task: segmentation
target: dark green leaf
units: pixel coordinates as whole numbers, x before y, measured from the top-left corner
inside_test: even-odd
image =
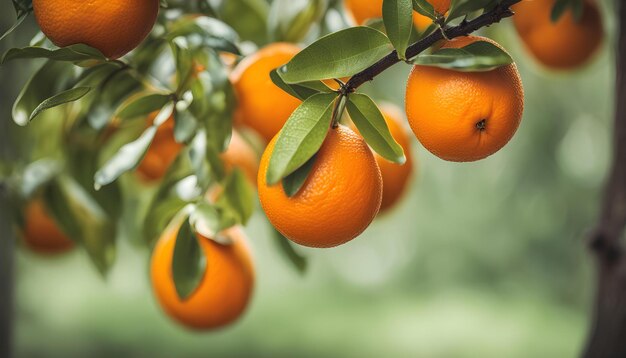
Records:
[[[360,26],[350,28],[324,36],[300,52],[287,64],[279,69],[278,73],[286,83],[296,83],[334,78],[349,77],[365,69],[375,63],[390,52],[390,42],[383,33],[372,28]]]
[[[283,189],[288,197],[292,197],[296,195],[300,190],[304,184],[315,162],[316,155],[315,155],[293,173],[288,176],[282,180]]]
[[[90,87],[77,87],[62,92],[55,95],[47,99],[40,104],[31,114],[28,121],[32,121],[36,117],[42,112],[48,109],[67,103],[75,101],[81,98],[87,94],[91,89]]]
[[[5,33],[0,36],[0,41],[1,41],[7,36],[13,32],[26,18],[28,16],[29,12],[21,12],[23,13],[18,13],[18,15],[16,21],[12,27],[8,29]]]
[[[116,226],[115,222],[109,219],[105,212],[87,192],[77,183],[67,176],[60,176],[49,184],[44,193],[45,202],[51,214],[59,224],[63,231],[75,241],[81,243],[91,258],[96,267],[102,275],[106,275],[115,260],[115,248]]]
[[[48,61],[44,64],[31,78],[23,88],[15,102],[12,111],[14,121],[19,125],[23,126],[28,124],[31,114],[41,102],[52,96],[66,89],[67,84],[74,79],[74,75],[73,66],[68,63]]]
[[[269,185],[273,185],[292,173],[308,161],[320,148],[328,132],[333,110],[333,104],[338,95],[332,94],[316,94],[306,100],[294,111],[279,134],[270,160],[266,179]]]
[[[283,254],[285,256],[298,272],[302,274],[306,271],[308,264],[307,258],[298,253],[293,246],[290,241],[286,238],[279,232],[276,229],[272,228],[273,236],[279,248]]]
[[[500,1],[498,0],[453,0],[451,4],[451,8],[448,15],[447,20],[448,21],[464,16],[466,16],[473,12],[487,8],[494,5]]]
[[[278,74],[277,70],[273,70],[270,74],[270,78],[274,84],[289,94],[296,98],[301,100],[305,100],[315,94],[319,93],[320,91],[307,87],[301,84],[286,84]],[[327,86],[326,89],[330,90]],[[323,85],[323,83],[319,82],[320,83]]]
[[[412,14],[413,7],[412,0],[384,0],[383,5],[383,18],[387,35],[397,51],[399,58],[404,60],[413,27]]]
[[[434,20],[437,19],[438,14],[437,13],[432,5],[426,0],[412,0],[413,9],[419,13],[420,14],[428,17]]]
[[[172,272],[177,293],[180,299],[184,301],[194,292],[200,283],[205,273],[207,265],[206,258],[199,244],[198,240],[204,238],[198,238],[190,224],[188,218],[185,218],[178,232],[172,260]]]
[[[391,134],[388,126],[383,115],[371,98],[363,94],[353,94],[349,96],[349,101],[347,107],[351,118],[361,134],[372,149],[387,160],[397,163],[403,164],[406,160],[402,147],[397,143]]]
[[[489,71],[499,67],[505,66],[513,63],[513,60],[509,54],[497,46],[485,41],[478,41],[466,46],[462,48],[446,48],[440,49],[430,54],[419,54],[412,62],[417,65],[431,66],[458,71],[467,72],[480,72]]]

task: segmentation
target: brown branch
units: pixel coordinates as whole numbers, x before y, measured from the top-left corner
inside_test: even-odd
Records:
[[[509,8],[522,0],[504,0],[493,8],[493,9],[470,21],[463,20],[459,25],[452,27],[446,28],[442,31],[435,31],[429,35],[409,46],[406,52],[406,57],[410,59],[416,56],[432,46],[439,41],[444,39],[444,32],[446,38],[450,39],[470,34],[481,28],[489,26],[515,14]],[[344,90],[349,93],[354,91],[363,84],[374,79],[378,75],[394,65],[401,62],[395,50],[368,68],[356,74],[347,82]]]

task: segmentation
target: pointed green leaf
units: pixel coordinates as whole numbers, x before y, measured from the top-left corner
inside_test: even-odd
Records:
[[[412,62],[417,65],[431,66],[463,72],[479,72],[490,71],[496,68],[512,64],[513,60],[507,52],[491,43],[484,41],[478,41],[461,48],[446,48],[440,49],[430,54],[419,54]]]
[[[413,7],[412,0],[384,0],[383,5],[383,19],[387,35],[394,46],[400,59],[405,59],[406,48],[408,47],[413,27],[412,17]]]
[[[316,155],[315,155],[293,173],[288,176],[282,180],[283,189],[288,197],[293,197],[300,191],[312,169],[315,162]]]
[[[180,299],[184,301],[194,292],[200,283],[205,273],[207,265],[206,257],[199,244],[198,240],[205,238],[197,237],[187,217],[183,222],[177,234],[175,246],[172,261],[172,272],[176,290]]]
[[[310,45],[299,53],[288,63],[279,69],[278,73],[286,83],[296,83],[334,78],[349,77],[367,68],[388,54],[390,50],[390,43],[386,36],[381,32],[372,28],[360,26],[346,29],[325,36]]]
[[[67,103],[75,101],[81,98],[87,94],[91,89],[91,87],[77,87],[62,92],[55,95],[47,99],[40,104],[31,114],[28,121],[32,121],[36,117],[42,112],[48,109]]]
[[[307,258],[302,255],[296,251],[292,243],[279,232],[274,228],[272,227],[273,236],[279,248],[283,254],[300,274],[305,274],[308,264]]]
[[[58,61],[64,61],[77,63],[90,60],[103,61],[107,60],[98,50],[83,44],[77,44],[62,48],[53,50],[41,47],[12,48],[4,54],[1,63],[5,63],[12,60],[21,59],[30,59],[43,58]]]
[[[267,181],[269,185],[274,185],[306,163],[319,149],[323,143],[329,128],[333,110],[333,103],[338,95],[332,94],[317,94],[310,97],[297,108],[290,117],[278,136],[269,164],[267,175]]]
[[[363,94],[353,94],[349,96],[349,101],[347,106],[349,115],[363,137],[371,148],[377,153],[386,159],[395,163],[403,164],[406,160],[402,147],[397,143],[391,134],[388,126],[383,115],[371,98]]]
[[[236,168],[232,172],[227,178],[224,185],[224,189],[217,201],[216,205],[223,209],[228,210],[233,214],[236,221],[236,223],[245,225],[253,213],[254,209],[254,190],[246,177],[240,169]]]
[[[171,100],[171,96],[167,94],[159,94],[152,93],[135,97],[128,103],[122,106],[120,110],[115,115],[121,119],[130,119],[142,116],[146,116],[151,113],[160,109]]]

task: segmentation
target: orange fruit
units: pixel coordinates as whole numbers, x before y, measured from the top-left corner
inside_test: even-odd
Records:
[[[418,140],[432,153],[445,160],[460,162],[476,161],[492,155],[509,142],[519,126],[523,114],[524,94],[520,76],[515,63],[485,72],[461,72],[426,66],[414,66],[409,77],[406,92],[406,111],[410,125]],[[498,46],[494,41],[483,37],[469,36],[454,39],[445,43],[442,48],[460,48],[477,41],[487,41]]]
[[[222,153],[221,158],[224,162],[227,172],[235,168],[240,168],[250,181],[250,183],[256,183],[256,179],[259,167],[259,160],[257,153],[247,141],[240,135],[238,131],[233,130],[230,143],[226,151]]]
[[[376,154],[376,160],[379,166],[381,172],[383,183],[383,194],[380,212],[383,212],[395,206],[403,196],[408,186],[413,170],[413,160],[411,152],[410,139],[403,125],[402,120],[403,114],[396,106],[385,104],[380,107],[391,133],[396,140],[403,148],[406,158],[406,162],[402,165],[391,162]]]
[[[551,13],[556,0],[543,0],[541,1],[523,1],[513,7],[516,14],[513,18],[516,29],[527,48],[539,62],[553,69],[572,69],[587,63],[600,47],[603,41],[603,29],[601,15],[596,2],[591,0],[584,0],[584,12],[581,20],[577,21],[572,10],[568,9],[555,24],[551,19]]]
[[[259,196],[263,208],[273,226],[285,236],[295,242],[304,246],[324,248],[336,246],[348,242],[362,233],[369,225],[379,211],[382,195],[382,179],[375,157],[363,139],[347,127],[340,125],[336,128],[330,129],[326,138],[316,157],[308,177],[299,192],[290,198],[286,195],[281,183],[269,187],[266,181],[266,174],[278,135],[271,141],[262,157],[258,179]]]
[[[297,46],[286,43],[273,43],[241,61],[232,72],[231,77],[238,100],[238,105],[235,115],[236,122],[253,129],[268,142],[280,131],[291,114],[299,105],[301,101],[293,97],[274,85],[270,78],[270,72],[290,61],[301,49]]]
[[[382,18],[382,14],[383,0],[344,0],[344,4],[346,12],[357,25],[363,25],[370,19]],[[451,0],[429,0],[428,2],[441,14],[445,14],[449,9]],[[413,19],[415,24],[419,29],[423,29],[432,23],[433,21],[420,14],[414,13]]]
[[[52,219],[44,205],[42,199],[34,199],[27,204],[24,214],[25,225],[23,231],[23,237],[24,241],[29,248],[35,252],[43,254],[53,254],[65,252],[73,248],[74,243],[66,234],[62,232],[57,223]]]
[[[61,47],[82,43],[98,49],[108,58],[115,59],[120,57],[132,50],[140,44],[150,32],[156,21],[159,9],[159,0],[91,0],[87,1],[67,0],[32,0],[33,8],[36,19],[42,31],[52,42]]]
[[[137,168],[140,178],[145,181],[149,182],[161,179],[173,163],[184,146],[174,140],[174,129],[175,123],[173,118],[170,118],[159,127],[152,143],[143,159]],[[255,184],[258,168],[258,158],[256,153],[250,144],[235,130],[233,130],[230,144],[221,155],[221,157],[228,172],[235,167],[240,168],[251,182]],[[151,123],[156,114],[149,115],[149,122]]]
[[[206,269],[202,279],[195,291],[184,300],[179,297],[175,287],[172,271],[173,254],[180,224],[170,226],[157,243],[152,254],[150,271],[153,290],[158,302],[168,315],[185,326],[195,329],[211,329],[218,328],[233,322],[242,314],[247,306],[253,291],[254,281],[254,269],[251,257],[244,233],[240,228],[234,227],[225,231],[224,235],[228,237],[234,242],[230,245],[222,245],[210,239],[197,235],[198,242],[207,261]]]
[[[172,116],[166,122],[159,126],[152,142],[143,159],[137,168],[137,171],[142,179],[146,181],[154,181],[162,178],[173,163],[183,147],[183,145],[175,141],[174,136],[174,129],[175,123]],[[149,123],[151,124],[157,114],[151,114],[149,117]]]

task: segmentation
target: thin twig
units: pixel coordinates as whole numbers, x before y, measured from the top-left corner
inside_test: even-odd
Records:
[[[450,39],[470,34],[481,28],[489,26],[513,15],[513,13],[510,7],[523,0],[503,0],[500,4],[496,5],[493,9],[470,21],[463,20],[459,25],[447,28],[442,31],[435,31],[429,35],[411,45],[406,52],[406,57],[410,59],[416,56],[432,46],[439,41],[445,38]],[[394,65],[401,62],[395,50],[368,68],[356,74],[347,82],[345,87],[348,92],[353,92],[359,87],[365,83],[372,80],[378,75]]]

